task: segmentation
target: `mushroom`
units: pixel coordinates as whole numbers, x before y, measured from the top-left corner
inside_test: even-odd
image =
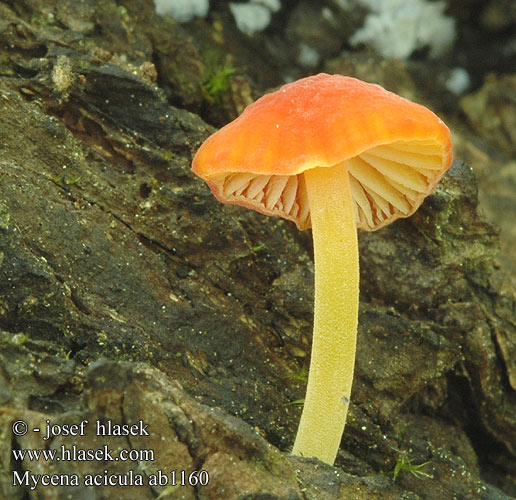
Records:
[[[387,91],[378,85],[339,75],[318,74],[285,85],[248,106],[239,117],[209,137],[201,146],[193,159],[193,171],[208,184],[217,199],[223,203],[238,204],[268,215],[275,215],[294,221],[300,230],[312,228],[315,268],[315,292],[314,325],[309,375],[303,411],[292,454],[315,458],[334,464],[344,428],[350,399],[354,365],[358,317],[359,271],[357,228],[368,231],[376,230],[401,217],[410,217],[434,188],[452,163],[452,147],[449,129],[436,115],[426,108]]]

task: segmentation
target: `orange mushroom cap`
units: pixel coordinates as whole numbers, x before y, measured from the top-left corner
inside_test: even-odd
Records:
[[[268,215],[277,215],[294,221],[301,230],[311,226],[310,213],[303,172],[316,167],[330,167],[339,164],[348,169],[357,226],[365,230],[375,230],[400,217],[407,217],[414,212],[439,181],[452,162],[452,148],[449,129],[435,114],[426,108],[387,91],[378,85],[339,75],[319,74],[282,86],[278,91],[265,95],[246,108],[238,118],[209,137],[198,151],[193,160],[193,171],[206,181],[219,201],[248,207]]]

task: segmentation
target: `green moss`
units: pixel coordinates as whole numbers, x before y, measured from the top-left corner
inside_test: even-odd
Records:
[[[265,243],[261,243],[257,245],[251,247],[251,251],[254,253],[257,253],[265,249],[266,247]]]
[[[231,66],[221,66],[217,65],[210,69],[206,68],[202,86],[203,90],[208,101],[212,102],[216,102],[220,101],[221,97],[230,87],[232,75],[235,73],[236,69]]]
[[[73,185],[77,183],[79,181],[80,177],[78,176],[75,177],[67,179],[64,179],[64,183],[67,185]]]
[[[1,202],[0,203],[0,229],[5,230],[9,229],[10,216],[10,212],[9,208],[5,203]]]
[[[291,374],[291,378],[303,382],[307,382],[308,380],[308,373],[305,367],[301,367],[298,371]]]
[[[9,310],[9,306],[8,303],[2,300],[0,300],[0,316],[6,316]]]
[[[31,16],[30,23],[38,27],[43,28],[56,27],[56,20],[54,16],[46,14],[39,13],[35,13]]]
[[[221,101],[224,94],[230,89],[232,77],[236,71],[224,54],[217,50],[212,46],[204,46],[202,53],[204,68],[202,74],[202,88],[205,99],[212,103]]]
[[[80,179],[80,177],[78,176],[70,178],[64,177],[66,176],[56,175],[51,178],[52,181],[57,185],[61,187],[63,187],[73,185],[77,183]]]
[[[168,496],[169,495],[170,495],[180,488],[180,484],[175,484],[177,485],[170,485],[164,488],[163,490],[156,499],[157,500],[159,500]]]
[[[175,158],[174,157],[172,153],[172,152],[167,151],[163,151],[162,154],[163,158],[169,162],[173,162],[171,161]]]
[[[23,333],[16,333],[12,338],[12,343],[15,345],[23,345],[29,338],[29,336],[27,334]]]
[[[284,404],[283,406],[291,406],[289,405],[296,406],[303,406],[306,399],[302,398]]]
[[[411,463],[406,452],[401,452],[398,459],[393,472],[393,482],[396,480],[401,471],[406,471],[410,473],[415,477],[420,479],[424,477],[427,478],[433,478],[433,476],[420,470],[431,462],[427,462],[429,461],[416,465]]]

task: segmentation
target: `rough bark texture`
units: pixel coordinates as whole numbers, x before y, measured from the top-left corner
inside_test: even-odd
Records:
[[[0,2],[0,493],[1,499],[125,499],[178,498],[202,500],[467,499],[506,499],[516,495],[516,297],[496,259],[499,243],[497,230],[478,213],[476,181],[472,169],[458,158],[437,189],[414,216],[375,233],[360,234],[361,268],[361,304],[357,363],[349,419],[335,468],[289,455],[301,409],[292,402],[303,397],[311,336],[313,281],[310,233],[299,233],[292,224],[236,207],[222,207],[189,168],[194,151],[213,130],[200,116],[222,124],[271,83],[270,63],[263,61],[253,81],[241,70],[216,92],[206,82],[215,58],[233,49],[240,64],[256,50],[256,40],[246,46],[219,40],[227,34],[227,12],[211,24],[199,20],[189,32],[171,19],[155,15],[152,2],[27,1]],[[155,461],[15,461],[11,450],[70,447],[154,450]],[[78,474],[80,486],[36,487],[13,485],[13,474]],[[209,484],[151,486],[148,481],[158,472],[207,470]],[[143,478],[144,486],[86,486],[85,475],[106,473],[124,475],[130,470]],[[122,424],[148,423],[149,436],[96,436],[95,421]],[[58,436],[46,441],[32,428],[45,428],[47,418],[54,425],[89,423],[84,437]],[[31,430],[25,436],[14,436],[12,423],[24,419]],[[396,81],[407,81],[401,67]]]

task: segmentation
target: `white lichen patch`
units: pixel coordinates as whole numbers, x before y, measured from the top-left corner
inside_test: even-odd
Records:
[[[445,83],[446,88],[451,92],[456,95],[460,95],[464,93],[469,87],[471,82],[469,74],[466,69],[460,67],[456,67],[451,70]]]
[[[156,12],[160,15],[170,15],[179,22],[189,22],[195,17],[204,17],[207,15],[209,8],[209,0],[154,0]]]
[[[416,50],[429,47],[429,58],[437,58],[450,48],[455,36],[455,20],[443,14],[447,4],[441,1],[431,2],[424,0],[384,0],[380,2],[373,0],[358,0],[361,4],[371,10],[365,20],[363,27],[356,31],[350,39],[352,46],[364,43],[372,47],[383,56],[390,58],[407,59]]]
[[[298,62],[303,66],[310,68],[315,68],[320,62],[320,54],[315,49],[304,43],[300,43],[297,58]]]
[[[280,9],[281,5],[279,0],[255,0],[244,3],[230,3],[229,5],[237,26],[239,30],[249,35],[252,35],[262,31],[270,24],[271,18],[271,14],[278,11]]]
[[[73,82],[75,78],[72,69],[71,61],[68,57],[64,55],[60,55],[57,59],[56,63],[53,68],[52,73],[52,79],[54,86],[57,91],[61,93],[65,93]]]

